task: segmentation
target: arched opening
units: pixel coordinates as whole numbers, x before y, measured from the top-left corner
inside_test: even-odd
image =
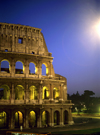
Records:
[[[48,69],[47,64],[43,63],[42,66],[42,75],[48,75]]]
[[[15,113],[15,128],[20,128],[18,127],[23,126],[23,116],[22,112],[18,111]]]
[[[54,88],[53,91],[53,98],[56,100],[60,99],[59,98],[59,89],[58,88]]]
[[[64,124],[68,124],[68,111],[65,110],[64,113]]]
[[[15,65],[15,74],[23,74],[24,72],[24,67],[22,62],[21,61],[17,61]]]
[[[32,54],[34,54],[36,53],[32,51]]]
[[[33,128],[31,127],[37,127],[37,116],[35,112],[33,111],[32,110],[29,114],[29,127]]]
[[[49,90],[49,89],[45,86],[44,85],[43,90],[42,99],[49,99],[49,93],[50,95]]]
[[[18,100],[23,100],[24,98],[24,87],[21,85],[17,85],[17,87],[15,89],[15,99]]]
[[[29,88],[30,92],[30,99],[32,100],[36,100],[38,95],[37,90],[35,86],[32,86]]]
[[[34,63],[30,62],[29,67],[29,74],[31,74],[31,75],[36,73],[36,68]]]
[[[45,127],[49,126],[49,112],[47,111],[43,111],[42,116],[42,126],[47,126]]]
[[[8,126],[8,118],[7,113],[3,111],[4,112],[0,112],[0,128],[2,129],[3,128],[7,128]]]
[[[2,60],[1,63],[1,72],[11,73],[10,72],[10,65],[8,61],[6,60]]]
[[[5,85],[0,86],[0,99],[10,100],[8,99],[10,99],[10,89],[8,85],[4,84]]]
[[[54,125],[59,125],[60,121],[60,116],[59,111],[55,111],[54,114]]]
[[[8,49],[5,49],[5,52],[8,52]]]

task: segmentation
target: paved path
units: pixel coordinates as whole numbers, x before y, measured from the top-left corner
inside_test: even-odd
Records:
[[[44,133],[55,132],[64,131],[81,130],[87,129],[100,128],[100,117],[92,117],[86,116],[84,117],[78,116],[75,117],[80,118],[93,118],[89,120],[90,119],[87,119],[87,123],[85,120],[83,123],[79,123],[72,125],[66,125],[63,127],[54,127],[50,128],[52,127],[43,128],[39,128],[27,129],[23,129],[24,132],[39,133]],[[7,130],[0,130],[0,134],[1,133],[0,135],[2,134],[3,132],[3,135],[4,135]],[[12,131],[21,131],[19,129],[15,129]]]

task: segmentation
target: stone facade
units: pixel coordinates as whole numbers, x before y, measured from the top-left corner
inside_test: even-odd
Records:
[[[41,29],[17,24],[0,23],[0,65],[2,65],[2,62],[7,61],[9,65],[9,68],[4,68],[0,66],[0,91],[1,95],[0,102],[0,111],[2,115],[3,116],[4,115],[5,120],[5,125],[12,129],[21,125],[25,128],[34,127],[32,126],[41,127],[46,126],[63,125],[68,123],[71,124],[73,123],[72,115],[71,114],[71,108],[73,104],[72,104],[70,100],[67,100],[67,82],[66,78],[60,75],[56,74],[55,74],[52,63],[53,61],[52,53],[49,53],[42,33],[41,34]],[[30,73],[29,66],[30,63],[34,63],[35,67],[35,73]],[[19,62],[17,61],[21,62],[23,67],[21,72],[21,69],[16,69],[16,62]],[[44,64],[46,68],[46,74],[42,76],[42,64]],[[1,117],[0,118],[2,121],[4,117]]]

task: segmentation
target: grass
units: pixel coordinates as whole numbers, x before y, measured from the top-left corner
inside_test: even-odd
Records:
[[[90,115],[88,114],[93,115],[100,115],[100,113],[88,113],[78,112],[80,113],[76,112],[72,112],[72,114],[86,114]]]
[[[100,128],[94,128],[96,129],[91,129],[83,130],[79,130],[67,131],[55,132],[51,132],[51,134],[88,134],[100,132]]]

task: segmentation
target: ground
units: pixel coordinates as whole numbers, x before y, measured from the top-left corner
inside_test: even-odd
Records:
[[[77,122],[76,124],[72,125],[66,125],[63,127],[54,127],[50,128],[52,127],[39,128],[27,129],[23,129],[23,132],[39,133],[50,133],[50,131],[53,135],[55,133],[57,134],[62,133],[60,134],[65,133],[67,134],[66,130],[67,131],[72,131],[67,133],[69,134],[70,132],[71,134],[73,130],[75,134],[75,130],[81,130],[83,131],[87,129],[96,129],[100,128],[100,117],[94,117],[90,118],[89,116],[87,117],[80,117],[79,115],[77,120],[75,116],[74,119],[74,121]],[[6,128],[5,130],[3,129],[0,130],[0,135],[5,135],[5,134],[7,130]],[[12,131],[20,131],[20,129],[15,129]],[[98,133],[98,130],[97,131]]]

